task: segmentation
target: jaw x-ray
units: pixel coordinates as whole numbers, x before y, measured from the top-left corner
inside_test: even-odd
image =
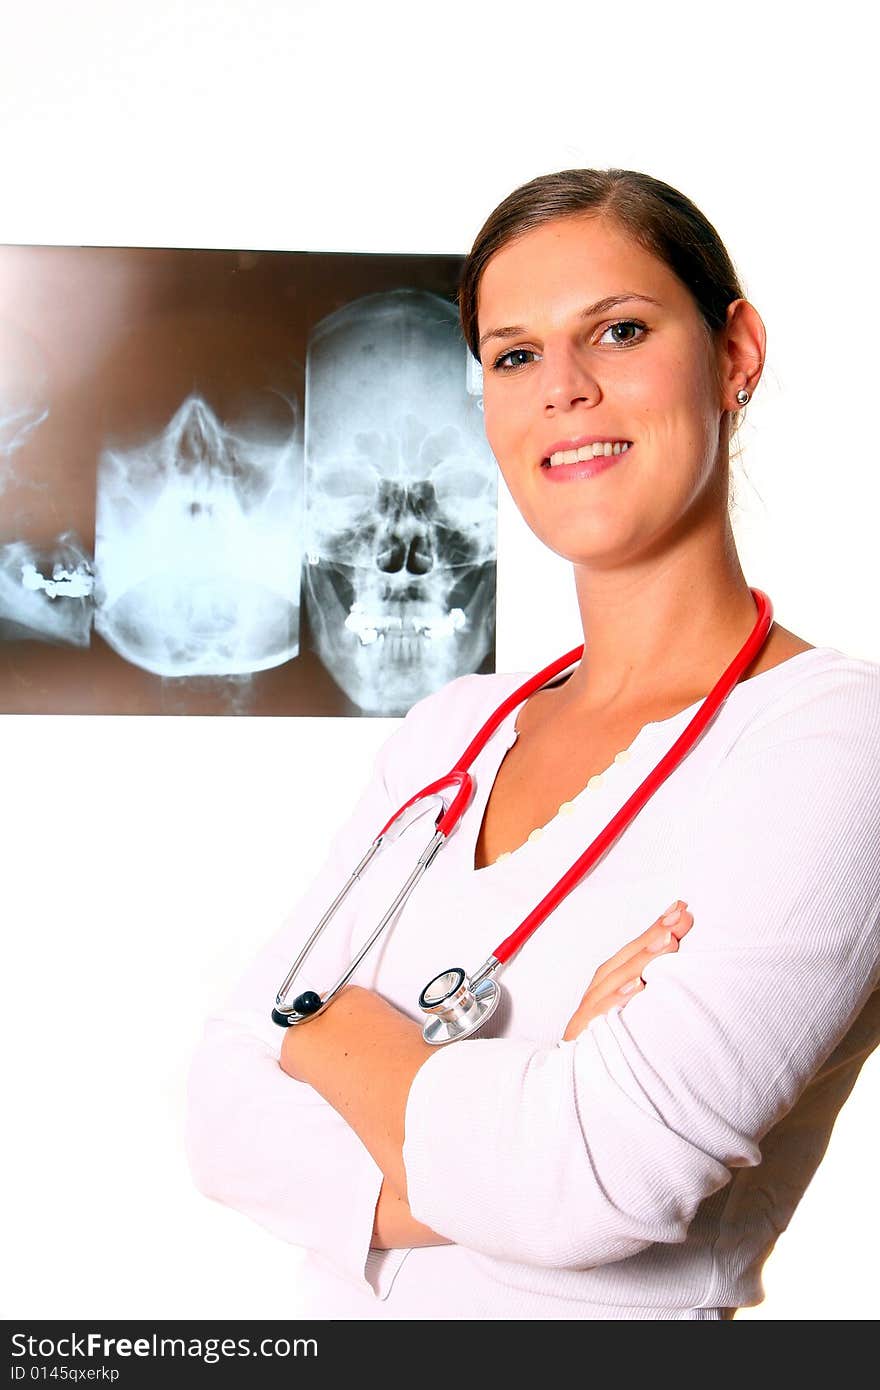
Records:
[[[479,370],[464,345],[454,299],[459,259],[239,253],[116,252],[111,251],[117,287],[129,256],[146,327],[126,326],[140,353],[130,364],[110,342],[78,399],[53,388],[53,359],[76,348],[76,323],[61,318],[42,349],[38,294],[29,321],[0,325],[0,712],[347,713],[395,717],[458,675],[489,668],[494,644],[498,469],[484,434]],[[76,466],[65,468],[51,448],[76,434],[77,409],[101,426],[81,440]],[[100,298],[102,252],[69,250],[69,265],[85,254],[86,304]],[[179,315],[156,313],[174,283],[185,284],[188,302]],[[219,368],[216,349],[230,299],[236,304]],[[54,410],[57,433],[41,454],[40,435]],[[180,324],[211,324],[190,337],[184,351]],[[79,683],[98,693],[92,705],[73,692]],[[113,371],[126,377],[121,410]],[[193,282],[204,286],[206,305],[193,301]],[[235,349],[246,317],[248,343]]]
[[[42,550],[21,540],[9,539],[0,531],[0,641],[31,640],[88,647],[92,620],[93,571],[89,558],[73,532],[60,533],[53,545]],[[33,437],[50,414],[48,361],[36,341],[24,330],[0,319],[0,519],[9,511],[12,491],[19,487],[24,495],[38,501],[44,485],[39,477],[33,479],[21,464]]]

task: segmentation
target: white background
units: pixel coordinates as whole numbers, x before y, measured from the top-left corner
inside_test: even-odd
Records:
[[[646,4],[530,3],[478,4],[447,0],[429,14],[410,4],[203,0],[8,4],[3,3],[0,43],[1,242],[464,253],[490,210],[513,188],[538,174],[575,166],[638,168],[672,183],[693,198],[719,230],[769,331],[767,368],[747,415],[738,538],[747,580],[771,594],[777,620],[811,642],[880,661],[876,591],[878,291],[874,205],[873,55],[863,6]],[[9,717],[2,720],[3,1046],[7,1082],[3,1302],[5,1317],[287,1317],[292,1311],[299,1253],[192,1187],[180,1140],[185,1069],[205,1014],[283,917],[362,784],[395,720]],[[879,1233],[873,1190],[880,1070],[874,1055],[837,1123],[826,1159],[765,1270],[766,1303],[739,1318],[875,1318],[873,1259]],[[536,669],[582,640],[569,565],[539,545],[500,484],[498,670]]]

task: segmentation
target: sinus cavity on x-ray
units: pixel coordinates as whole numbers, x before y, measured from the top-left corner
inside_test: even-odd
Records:
[[[464,345],[454,301],[462,258],[87,248],[0,247],[0,712],[404,715],[413,703],[460,674],[494,668],[498,469],[484,434],[480,372]]]

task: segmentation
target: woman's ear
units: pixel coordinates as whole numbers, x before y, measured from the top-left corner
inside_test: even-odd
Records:
[[[752,397],[761,376],[766,354],[766,331],[763,321],[754,306],[747,299],[737,299],[728,305],[726,326],[721,330],[719,348],[719,383],[722,394],[723,409],[734,412],[741,408],[736,393],[744,388]]]

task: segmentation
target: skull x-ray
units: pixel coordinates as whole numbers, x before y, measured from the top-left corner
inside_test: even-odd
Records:
[[[321,320],[309,338],[306,368],[305,606],[319,656],[345,694],[366,712],[391,717],[405,714],[414,702],[460,674],[477,670],[494,642],[497,514],[497,466],[485,437],[482,408],[454,304],[426,291],[402,289],[364,296]]]
[[[498,469],[485,437],[480,370],[463,341],[455,298],[462,256],[161,248],[5,246],[0,258],[0,713],[363,715],[402,717],[419,699],[464,673],[490,669],[494,645]]]
[[[265,670],[294,658],[299,646],[302,492],[302,440],[296,403],[288,401],[292,415],[289,434],[279,439],[255,418],[228,428],[200,395],[190,395],[158,436],[133,449],[107,448],[101,456],[97,484],[95,562],[97,576],[95,630],[126,660],[160,676],[233,676]]]

